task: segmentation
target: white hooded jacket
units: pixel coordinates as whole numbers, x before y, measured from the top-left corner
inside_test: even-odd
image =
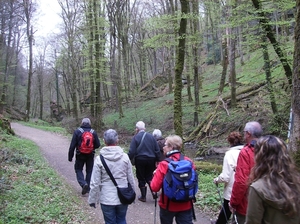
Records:
[[[90,189],[88,201],[89,204],[95,203],[96,205],[99,202],[106,205],[117,205],[121,204],[121,203],[118,197],[117,190],[106,171],[101,161],[100,156],[97,156],[95,159],[90,184]],[[133,173],[132,169],[132,165],[127,154],[123,150],[120,146],[104,146],[100,151],[100,153],[104,158],[107,165],[115,179],[119,187],[127,187],[128,183],[129,182],[135,191],[135,182]]]
[[[243,145],[238,145],[240,146],[235,146],[230,148],[225,154],[223,161],[222,173],[214,180],[218,183],[224,183],[224,193],[223,195],[224,199],[229,200],[230,200],[232,189],[233,187],[235,170],[237,163],[237,161],[240,151],[243,147]]]

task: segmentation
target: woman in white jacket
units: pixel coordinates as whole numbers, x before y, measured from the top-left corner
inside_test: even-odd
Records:
[[[96,205],[100,200],[100,203],[105,222],[105,224],[126,224],[126,216],[128,205],[122,204],[119,199],[116,187],[111,180],[104,167],[102,163],[99,154],[95,159],[90,185],[90,190],[89,195],[88,202],[91,207],[96,207]],[[100,154],[104,157],[105,161],[116,181],[119,187],[127,187],[128,183],[129,182],[135,191],[135,182],[131,163],[128,156],[118,144],[118,135],[116,131],[112,129],[110,129],[104,132],[104,141],[106,146],[100,150]]]
[[[227,140],[230,144],[230,148],[225,154],[223,161],[222,173],[216,178],[214,179],[214,183],[216,184],[220,183],[224,183],[224,193],[223,195],[224,199],[223,203],[222,208],[216,221],[212,221],[211,223],[220,224],[226,224],[229,219],[231,215],[231,212],[228,205],[230,200],[234,179],[235,170],[237,163],[237,161],[240,151],[243,147],[241,134],[238,132],[231,132],[227,138]]]

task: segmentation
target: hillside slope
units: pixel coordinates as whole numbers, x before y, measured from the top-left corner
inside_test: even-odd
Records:
[[[290,91],[287,87],[287,81],[280,64],[274,63],[272,70],[272,84],[274,88],[275,98],[279,113],[276,116],[273,114],[270,103],[270,97],[263,68],[263,61],[261,52],[253,53],[245,65],[240,65],[237,60],[236,70],[238,86],[237,87],[237,107],[231,107],[230,102],[230,85],[227,83],[221,96],[218,96],[218,89],[222,67],[219,65],[205,67],[201,75],[203,79],[200,97],[199,124],[204,123],[203,129],[191,138],[191,134],[198,128],[193,126],[194,110],[194,102],[188,102],[187,88],[186,84],[182,91],[183,127],[184,139],[194,142],[198,152],[205,152],[213,147],[220,147],[227,145],[226,138],[229,133],[233,131],[242,131],[245,123],[252,120],[256,120],[262,124],[264,130],[264,134],[273,134],[285,139],[287,135],[288,123],[290,107]],[[150,88],[152,92],[141,93],[141,96],[135,96],[134,100],[125,104],[123,108],[124,117],[119,119],[119,114],[111,110],[107,109],[104,115],[105,128],[116,128],[122,137],[123,144],[127,144],[133,134],[135,123],[139,120],[143,120],[146,124],[147,131],[151,132],[156,128],[161,129],[164,136],[170,134],[174,134],[173,123],[173,94],[168,94],[165,88],[158,88],[158,91],[162,89],[164,93],[153,93],[153,89]],[[211,119],[207,119],[211,112],[215,112]],[[276,56],[271,56],[272,61],[277,61]],[[155,98],[149,99],[149,96],[159,96]],[[193,82],[190,90],[193,94]],[[147,98],[142,96],[147,94]]]

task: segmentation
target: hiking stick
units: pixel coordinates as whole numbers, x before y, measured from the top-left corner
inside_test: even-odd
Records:
[[[223,201],[221,195],[220,190],[218,186],[218,183],[215,183],[219,196],[222,208],[222,210],[223,210],[226,221],[226,223],[228,223],[228,219],[226,213],[223,203]]]
[[[234,211],[233,215],[235,222],[235,224],[238,224],[236,213]]]
[[[153,192],[150,185],[150,182],[145,180],[148,185],[154,200],[155,200],[155,204],[154,219],[154,224],[156,224],[156,215],[157,201],[157,197],[158,199],[157,193]]]
[[[155,205],[154,218],[154,224],[156,224],[156,215],[157,201],[157,196],[155,199]]]

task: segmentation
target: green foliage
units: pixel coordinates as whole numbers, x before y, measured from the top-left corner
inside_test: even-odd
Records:
[[[52,169],[48,165],[40,153],[37,146],[30,141],[6,135],[4,138],[8,140],[0,143],[0,152],[1,158],[0,162],[1,170],[0,183],[1,187],[0,198],[1,203],[0,218],[0,223],[14,224],[27,223],[86,223],[87,218],[80,208],[80,203],[70,187],[64,183],[60,176]]]
[[[51,124],[45,121],[41,120],[34,119],[36,120],[31,120],[28,122],[22,122],[20,121],[19,123],[23,124],[23,125],[31,127],[40,129],[46,131],[48,131],[61,134],[67,134],[67,132],[65,128],[61,127],[58,126],[61,126],[57,123],[51,123]]]
[[[197,171],[202,173],[203,174],[217,174],[222,172],[222,165],[219,165],[214,163],[208,162],[196,161],[195,164]]]
[[[133,134],[136,122],[140,120],[144,121],[146,124],[147,131],[151,132],[156,128],[165,129],[166,125],[165,122],[172,119],[172,105],[165,105],[167,100],[171,99],[171,95],[151,100],[145,100],[141,99],[141,101],[137,101],[129,104],[124,108],[125,112],[125,117],[119,118],[118,113],[109,113],[105,114],[103,120],[107,128],[113,127],[120,131],[125,130],[125,131]],[[166,112],[166,107],[168,109]]]
[[[218,193],[216,186],[213,182],[213,179],[218,176],[218,174],[212,173],[208,173],[202,174],[204,173],[200,172],[199,177],[199,182],[198,186],[199,188],[197,200],[195,204],[202,211],[213,216],[217,215],[220,209],[221,202]],[[222,185],[219,186],[219,187],[221,195],[222,195],[223,189]]]
[[[300,170],[300,150],[297,150],[297,151],[293,153],[293,158],[295,162],[297,168]],[[300,143],[298,140],[298,145],[300,145]]]

